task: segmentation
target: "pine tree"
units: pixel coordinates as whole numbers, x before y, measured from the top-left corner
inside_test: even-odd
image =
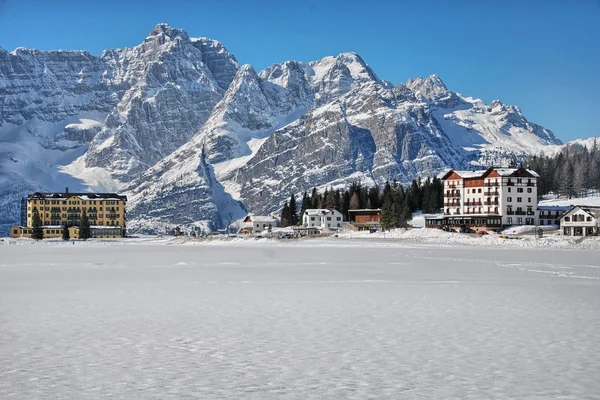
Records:
[[[284,204],[281,214],[280,221],[281,226],[284,227],[290,226],[291,222],[290,221],[290,211],[288,202],[287,200]]]
[[[85,240],[91,238],[90,224],[85,209],[82,212],[82,213],[79,230],[79,238]]]
[[[310,208],[310,197],[309,197],[307,192],[305,191],[303,195],[300,212],[299,217],[300,223],[303,216],[306,209]]]
[[[66,241],[70,240],[70,236],[69,227],[66,223],[64,226],[63,224],[62,236],[62,240]]]
[[[297,206],[294,193],[292,193],[289,202],[289,221],[290,225],[294,226],[298,225],[299,220]]]
[[[44,232],[42,226],[42,221],[36,208],[34,208],[32,223],[32,235],[31,237],[36,240],[42,240],[44,237]]]
[[[318,208],[319,200],[319,196],[316,187],[313,187],[310,198],[311,200],[311,206],[306,208],[309,208],[314,209]]]
[[[359,197],[358,193],[355,193],[351,196],[348,209],[351,210],[359,209],[360,207]]]

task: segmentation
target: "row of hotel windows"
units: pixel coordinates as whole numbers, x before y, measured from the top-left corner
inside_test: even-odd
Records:
[[[49,207],[40,207],[39,210],[42,211],[50,211],[51,208]],[[119,207],[114,207],[111,209],[118,211],[119,211]],[[62,207],[62,211],[66,211],[67,209],[67,207]],[[103,211],[103,207],[99,207],[99,211]],[[79,211],[81,210],[80,207],[75,208]],[[31,210],[31,208],[29,205],[28,210]],[[35,206],[34,209],[37,209]],[[57,209],[59,208],[58,206]],[[108,211],[108,206],[107,209]]]
[[[521,197],[517,197],[515,201],[519,203],[522,202],[523,198]],[[512,197],[508,197],[507,200],[507,202],[512,202]],[[532,202],[532,198],[530,197],[528,197],[528,201],[526,201],[530,203]]]
[[[450,185],[456,185],[463,181],[460,180],[450,181],[451,180],[447,181],[446,182]],[[491,180],[487,180],[486,179],[485,184],[491,184],[498,185],[498,179],[496,179],[492,182]],[[517,184],[522,184],[523,182],[522,178],[517,178]],[[527,184],[531,186],[532,182],[531,178],[527,178]],[[507,182],[507,184],[513,184],[513,180],[509,178]]]
[[[107,219],[108,218],[112,218],[116,219],[120,218],[120,214],[106,214]],[[89,219],[92,220],[97,219],[92,216],[93,214],[89,216]],[[104,214],[98,214],[99,218],[103,218],[104,216]],[[49,214],[45,214],[45,218],[48,219],[50,218]],[[62,218],[67,218],[67,214],[62,214]],[[31,217],[31,214],[27,214],[28,217]]]
[[[317,217],[311,217],[310,221],[311,219],[311,221],[315,221],[315,218]],[[327,219],[326,217],[327,221],[331,221],[331,218],[333,217],[327,217]],[[337,221],[341,221],[341,217],[337,217]]]
[[[478,193],[481,194],[483,189],[479,188],[477,189],[467,189],[467,194],[474,194]],[[517,187],[517,193],[522,193],[524,192],[524,188],[519,187],[518,189]],[[452,190],[447,190],[445,194],[449,195],[453,194]],[[532,193],[532,188],[527,188],[527,193]],[[513,188],[509,187],[508,188],[508,192],[512,192],[511,189]],[[457,189],[456,191],[457,195],[459,192]]]
[[[93,205],[99,204],[116,205],[120,202],[116,200],[87,200],[89,201],[84,200],[78,201],[80,200],[68,200],[70,201],[62,200],[39,200],[39,205],[44,205],[44,204],[48,205],[52,204],[53,205],[61,204],[66,205],[66,204],[73,205],[86,205],[86,203]],[[36,205],[38,204],[38,200],[32,200],[33,204]]]

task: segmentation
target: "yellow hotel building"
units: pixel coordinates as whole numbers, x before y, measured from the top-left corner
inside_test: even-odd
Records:
[[[41,218],[45,238],[62,237],[62,230],[64,225],[69,226],[71,238],[78,238],[82,212],[85,210],[90,223],[91,236],[99,238],[116,238],[126,236],[126,207],[127,197],[113,193],[70,193],[67,187],[64,193],[45,193],[37,192],[28,196],[22,210],[22,222],[25,222],[25,226],[12,226],[11,231],[11,237],[31,237],[33,216],[36,210]]]

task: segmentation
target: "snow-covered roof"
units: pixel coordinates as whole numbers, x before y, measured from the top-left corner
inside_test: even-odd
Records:
[[[537,210],[544,211],[565,211],[569,210],[573,207],[572,206],[564,205],[539,205],[538,203]]]
[[[564,214],[563,217],[571,214],[576,211],[581,210],[587,213],[592,216],[596,219],[600,219],[600,207],[579,206],[574,206],[571,210]]]
[[[501,176],[507,176],[505,177],[511,176],[519,170],[519,168],[494,168],[495,171]],[[539,178],[540,177],[538,173],[530,169],[525,169],[528,173],[537,178]]]
[[[53,200],[66,199],[72,197],[77,197],[83,200],[127,200],[126,196],[113,193],[82,193],[60,192],[35,192],[35,193],[28,195],[28,199],[43,200]]]
[[[456,170],[452,171],[454,172],[460,176],[465,179],[482,177],[487,170]]]
[[[258,216],[250,215],[245,219],[251,222],[269,223],[273,223],[276,222],[276,218],[272,216]]]
[[[322,209],[306,209],[305,212],[306,215],[311,216],[325,215],[331,213],[336,210]]]

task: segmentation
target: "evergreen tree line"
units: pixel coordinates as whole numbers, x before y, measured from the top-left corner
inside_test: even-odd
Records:
[[[591,149],[581,146],[569,146],[555,156],[532,156],[525,160],[525,164],[531,169],[537,172],[540,176],[538,180],[538,196],[542,196],[549,193],[554,193],[564,197],[585,197],[591,191],[597,194],[600,190],[600,150],[599,145],[594,140],[594,144]]]
[[[44,237],[44,233],[42,225],[42,220],[36,208],[33,212],[32,223],[32,238],[36,240],[42,240]],[[83,210],[80,223],[79,230],[79,238],[85,240],[91,238],[91,232],[90,223],[85,210]],[[62,231],[62,240],[70,240],[69,225],[65,224]]]
[[[412,212],[419,210],[428,213],[438,212],[443,206],[443,182],[435,177],[424,180],[413,180],[412,184],[405,190],[397,181],[391,182],[387,181],[382,190],[379,186],[370,187],[364,186],[359,182],[354,182],[345,190],[327,188],[323,193],[319,193],[315,187],[310,193],[304,191],[300,205],[300,212],[297,211],[297,204],[294,192],[284,204],[281,215],[281,227],[301,224],[301,218],[306,209],[334,209],[342,213],[345,221],[349,221],[349,210],[360,209],[382,209],[381,224],[386,229],[405,226],[407,221],[411,219]]]

